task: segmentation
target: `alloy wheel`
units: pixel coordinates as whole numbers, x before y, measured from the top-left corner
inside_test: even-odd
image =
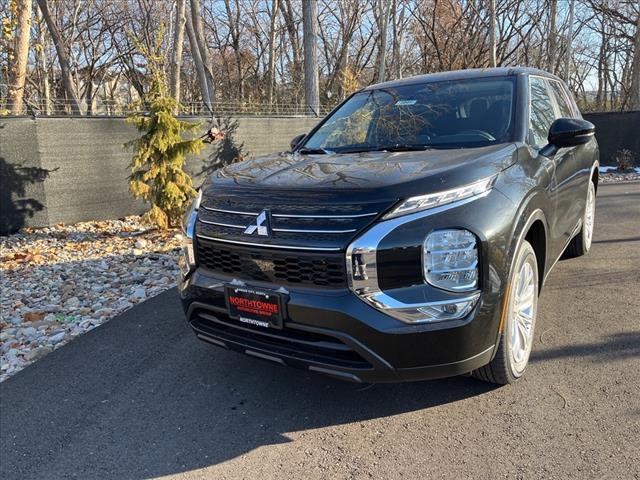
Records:
[[[527,364],[533,341],[533,334],[537,303],[537,276],[535,270],[535,259],[528,258],[522,264],[518,273],[514,287],[514,297],[511,308],[510,315],[511,324],[510,339],[511,368],[514,375],[518,377],[523,373]]]
[[[583,229],[584,239],[586,250],[589,250],[592,241],[594,224],[595,218],[595,190],[592,183],[590,183],[588,191],[587,199],[585,209],[584,225]]]

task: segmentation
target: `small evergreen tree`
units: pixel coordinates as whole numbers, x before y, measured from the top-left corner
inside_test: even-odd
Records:
[[[134,197],[142,199],[151,205],[150,210],[145,214],[146,218],[161,228],[168,228],[178,225],[188,201],[196,195],[191,178],[184,170],[187,155],[200,153],[205,144],[200,138],[185,139],[184,134],[195,131],[201,124],[182,121],[173,116],[178,109],[179,103],[169,95],[166,83],[166,76],[160,67],[160,44],[152,54],[146,52],[151,72],[151,82],[149,90],[139,104],[148,110],[148,114],[133,114],[125,120],[134,125],[142,133],[141,137],[124,145],[128,148],[132,148],[135,152],[130,165],[129,187]]]

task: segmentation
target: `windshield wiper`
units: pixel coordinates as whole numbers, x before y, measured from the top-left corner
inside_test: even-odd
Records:
[[[420,151],[424,151],[433,147],[429,145],[418,145],[398,144],[393,145],[383,146],[361,147],[351,149],[339,150],[338,153],[352,153],[375,152],[383,151],[392,152]]]
[[[298,153],[303,154],[327,154],[331,153],[331,152],[322,148],[308,148],[304,147],[300,149],[299,148]]]
[[[381,148],[381,150],[385,150],[391,152],[414,151],[422,151],[428,149],[432,147],[428,145],[416,145],[398,144],[394,144],[396,145],[386,146]]]

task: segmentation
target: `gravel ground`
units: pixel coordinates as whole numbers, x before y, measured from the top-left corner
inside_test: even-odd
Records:
[[[608,166],[606,167],[601,167],[600,170],[599,181],[602,183],[616,183],[628,181],[635,181],[640,180],[640,167],[633,169],[628,169],[622,172],[618,171],[615,167]]]
[[[41,229],[25,229],[18,234],[0,238],[0,282],[2,287],[0,298],[0,382],[5,380],[31,363],[140,302],[174,286],[178,270],[176,261],[180,243],[180,234],[176,231],[159,231],[143,223],[139,217],[128,217],[123,220],[79,223],[71,226],[60,225]]]

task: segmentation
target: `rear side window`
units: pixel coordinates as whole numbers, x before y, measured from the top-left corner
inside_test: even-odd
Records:
[[[563,118],[574,118],[575,114],[571,108],[569,98],[568,100],[567,94],[560,82],[554,80],[550,80],[549,83],[554,94],[559,110],[560,116]]]
[[[533,76],[529,78],[530,88],[530,99],[529,140],[532,145],[539,146],[546,145],[549,129],[556,116],[552,100],[544,79]]]

